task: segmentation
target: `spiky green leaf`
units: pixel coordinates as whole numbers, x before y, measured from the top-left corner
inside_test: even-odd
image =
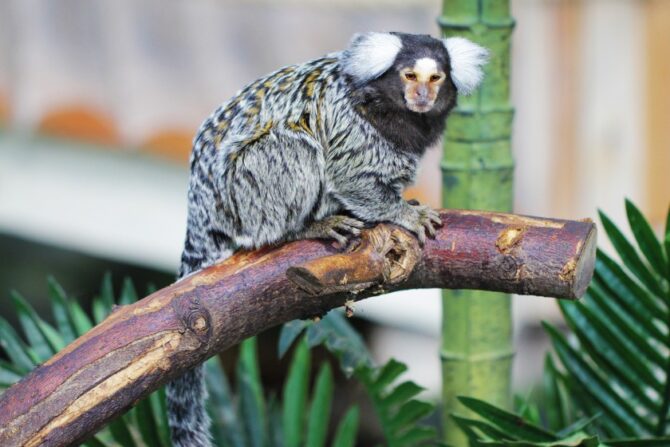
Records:
[[[601,250],[597,250],[597,255],[595,271],[595,282],[620,302],[625,303],[629,309],[636,314],[640,315],[640,319],[645,319],[652,320],[664,314],[667,310],[668,306],[644,288],[635,280],[613,259]]]
[[[602,314],[593,312],[591,308],[579,303],[560,303],[561,309],[566,320],[578,337],[582,348],[596,361],[600,368],[606,371],[610,377],[615,379],[618,384],[634,395],[638,393],[646,394],[645,386],[652,386],[655,390],[660,390],[662,386],[659,380],[655,377],[652,369],[647,362],[638,361],[638,356],[640,352],[630,340],[621,336],[619,332],[600,318]],[[647,405],[654,405],[648,398],[642,397]]]
[[[82,444],[83,447],[106,447],[107,445],[106,443],[96,437],[92,437]]]
[[[307,447],[321,447],[325,445],[330,419],[330,415],[334,386],[333,379],[333,375],[329,364],[325,363],[321,367],[316,379],[316,383],[314,387],[313,396],[308,417],[307,435],[305,445]]]
[[[402,405],[393,418],[389,422],[390,433],[392,433],[391,439],[389,440],[393,445],[393,440],[396,439],[397,435],[420,420],[433,412],[434,408],[432,404],[426,402],[415,400],[410,400]]]
[[[318,323],[328,334],[324,342],[329,351],[335,354],[340,360],[341,369],[345,375],[350,376],[360,368],[371,368],[373,364],[372,358],[359,334],[355,330],[346,320],[342,313],[335,311],[331,311]]]
[[[38,356],[41,363],[54,355],[53,350],[40,330],[34,318],[34,312],[31,307],[16,291],[11,292],[11,298],[21,326],[24,334],[26,336],[28,343]]]
[[[392,445],[400,447],[408,447],[420,445],[427,441],[436,439],[437,431],[434,427],[426,426],[414,426],[404,433],[397,436],[392,443]]]
[[[26,373],[33,369],[40,359],[36,359],[34,354],[19,336],[14,329],[4,318],[0,317],[0,346],[5,352],[12,363]]]
[[[120,445],[127,447],[133,447],[137,446],[136,442],[135,442],[129,429],[129,424],[125,421],[123,417],[120,417],[110,423],[108,427],[112,435],[114,440]]]
[[[332,447],[353,447],[355,446],[358,429],[359,417],[359,410],[357,406],[354,406],[347,411],[337,428]]]
[[[151,397],[150,396],[140,401],[140,402],[135,409],[134,414],[141,438],[144,444],[150,446],[159,446],[163,445],[159,435],[157,421],[152,409]]]
[[[644,263],[633,246],[608,216],[599,210],[599,215],[604,228],[609,238],[626,267],[638,277],[642,284],[652,292],[658,296],[663,296],[663,291],[657,280],[649,269]]]
[[[372,390],[378,393],[392,383],[402,374],[407,371],[407,367],[405,364],[391,358],[380,370],[372,384]]]
[[[115,302],[115,297],[114,293],[112,280],[112,276],[110,272],[105,272],[101,285],[100,292],[100,297],[99,297],[104,308],[110,309],[114,306]]]
[[[125,278],[123,282],[121,293],[118,303],[121,305],[128,305],[133,303],[137,301],[138,297],[134,286],[132,282],[129,278]]]
[[[404,402],[414,397],[424,390],[424,388],[411,381],[406,381],[391,389],[382,399],[382,404],[386,407],[391,408]]]
[[[473,434],[478,432],[482,435],[475,437],[483,440],[515,440],[512,434],[504,432],[488,422],[478,419],[467,418],[453,414],[450,416],[458,423],[456,424],[462,427],[468,427],[468,431]]]
[[[480,446],[493,447],[600,447],[602,445],[596,436],[592,436],[587,434],[576,434],[566,438],[551,442],[545,442],[539,443],[524,441],[506,441],[502,442],[496,441],[484,441],[480,442]]]
[[[69,303],[69,313],[75,329],[77,337],[82,335],[91,329],[93,325],[90,319],[81,306],[77,301],[71,300],[70,299]]]
[[[307,400],[310,366],[310,355],[309,348],[304,337],[297,345],[289,370],[283,393],[283,417],[284,443],[285,447],[296,447],[301,445],[303,439]]]
[[[284,437],[282,423],[282,411],[281,404],[274,395],[271,395],[268,400],[268,421],[269,419],[268,447],[284,447],[283,441]]]
[[[100,298],[94,298],[92,302],[92,310],[93,318],[96,324],[100,323],[106,318],[110,311],[108,309]]]
[[[71,343],[76,337],[76,330],[70,315],[69,306],[69,301],[65,292],[58,282],[52,277],[48,277],[48,290],[52,305],[52,309],[58,332],[62,337],[65,343]]]
[[[587,418],[581,418],[577,420],[573,423],[565,427],[561,430],[557,432],[557,437],[563,438],[582,432],[597,419],[601,416],[600,413]]]
[[[309,322],[302,320],[293,320],[283,325],[280,332],[278,347],[278,354],[279,358],[282,358],[292,345],[293,343],[300,335],[309,324]]]
[[[548,428],[552,430],[558,430],[568,425],[573,418],[570,409],[569,403],[561,382],[561,375],[558,371],[550,354],[546,354],[545,359],[542,381],[543,400]]]
[[[206,376],[207,386],[209,393],[208,409],[212,422],[212,432],[214,439],[216,445],[230,447],[246,447],[244,427],[239,420],[241,416],[235,407],[234,398],[226,375],[221,366],[217,357],[213,357],[206,362],[205,367],[207,372]]]
[[[20,380],[24,374],[21,370],[17,371],[17,368],[1,359],[0,360],[0,390],[8,387]]]
[[[666,447],[670,446],[670,437],[662,437],[664,438],[642,439],[634,439],[614,440],[606,441],[600,446],[605,447]]]
[[[12,292],[12,299],[22,327],[25,334],[31,346],[40,357],[41,361],[45,361],[65,346],[65,342],[58,332],[41,318],[30,304],[17,292]]]
[[[265,408],[266,408],[260,376],[257,355],[257,344],[255,336],[247,339],[241,344],[237,370],[238,387],[240,398],[240,412],[244,420],[246,436],[249,446],[254,447],[265,447],[267,440],[267,420]]]
[[[625,204],[628,219],[630,227],[639,247],[641,252],[646,258],[650,266],[657,272],[660,277],[664,277],[668,269],[667,260],[662,247],[647,220],[640,211],[630,200],[626,199]]]
[[[519,416],[501,409],[481,400],[470,397],[461,396],[457,398],[463,405],[487,421],[493,424],[498,428],[520,440],[536,442],[551,442],[557,440],[556,436],[540,427],[529,423]]]
[[[562,362],[570,372],[569,380],[574,380],[581,384],[581,388],[585,390],[589,396],[597,402],[606,417],[610,418],[618,424],[623,432],[631,434],[640,433],[647,433],[651,428],[651,423],[643,417],[637,413],[631,402],[627,401],[611,388],[606,377],[585,360],[583,354],[570,345],[560,333],[551,325],[545,324],[545,330],[549,333],[554,347]]]

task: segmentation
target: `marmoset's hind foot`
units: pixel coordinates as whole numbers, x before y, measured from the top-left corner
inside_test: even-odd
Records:
[[[326,239],[335,239],[341,247],[345,247],[351,238],[359,236],[362,228],[366,225],[362,221],[343,215],[334,215],[312,223],[303,233],[301,237],[307,239],[311,238]]]

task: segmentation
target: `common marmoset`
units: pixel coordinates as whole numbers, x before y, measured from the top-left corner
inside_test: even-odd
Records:
[[[195,138],[190,164],[187,232],[179,273],[180,278],[231,255],[238,248],[252,248],[300,238],[332,238],[343,244],[366,223],[393,222],[416,234],[421,242],[434,233],[434,226],[440,224],[438,213],[426,206],[409,204],[400,196],[404,188],[413,182],[421,155],[442,135],[446,117],[456,104],[457,93],[468,94],[479,85],[488,51],[464,38],[437,39],[426,35],[372,32],[355,35],[347,49],[302,64],[285,67],[249,84],[206,119]],[[167,389],[169,418],[174,447],[209,447],[209,421],[204,408],[205,390],[201,366],[170,383]]]

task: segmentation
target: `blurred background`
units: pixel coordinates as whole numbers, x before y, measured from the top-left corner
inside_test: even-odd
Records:
[[[85,298],[97,294],[103,274],[111,271],[117,285],[128,275],[142,292],[149,283],[161,288],[173,281],[185,232],[187,165],[191,141],[203,118],[250,80],[277,68],[343,49],[354,32],[370,30],[439,34],[436,20],[443,5],[437,0],[0,0],[0,314],[10,318],[9,291],[15,288],[38,307],[46,305],[46,276],[53,275],[71,295]],[[514,107],[515,212],[556,218],[594,218],[599,207],[625,228],[623,198],[631,198],[660,230],[670,198],[670,0],[511,0],[517,26],[513,36],[512,85]],[[436,398],[439,392],[439,291],[425,290],[379,297],[358,304],[355,323],[363,330],[374,353],[381,361],[393,356],[410,364],[410,375]],[[514,385],[519,392],[530,389],[541,371],[542,355],[547,344],[539,321],[559,318],[554,300],[532,297],[516,297],[514,307],[516,350]],[[426,155],[418,184],[407,194],[439,207],[441,146]]]

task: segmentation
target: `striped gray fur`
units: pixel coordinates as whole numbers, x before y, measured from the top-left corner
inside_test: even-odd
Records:
[[[249,249],[305,237],[334,237],[342,242],[358,234],[362,223],[393,222],[417,234],[421,240],[440,222],[437,213],[424,206],[408,204],[401,196],[402,191],[414,181],[419,160],[426,148],[436,142],[443,130],[445,117],[455,104],[456,88],[449,75],[438,93],[434,109],[421,115],[397,104],[397,65],[415,57],[434,57],[447,74],[451,69],[445,42],[430,37],[401,34],[368,33],[355,37],[349,49],[301,64],[282,68],[248,85],[206,119],[195,138],[190,164],[187,233],[178,277],[183,277],[226,257],[239,248]],[[169,384],[167,388],[169,419],[175,447],[209,447],[209,421],[204,407],[205,395],[202,365]],[[374,60],[374,67],[364,66],[367,59]]]

